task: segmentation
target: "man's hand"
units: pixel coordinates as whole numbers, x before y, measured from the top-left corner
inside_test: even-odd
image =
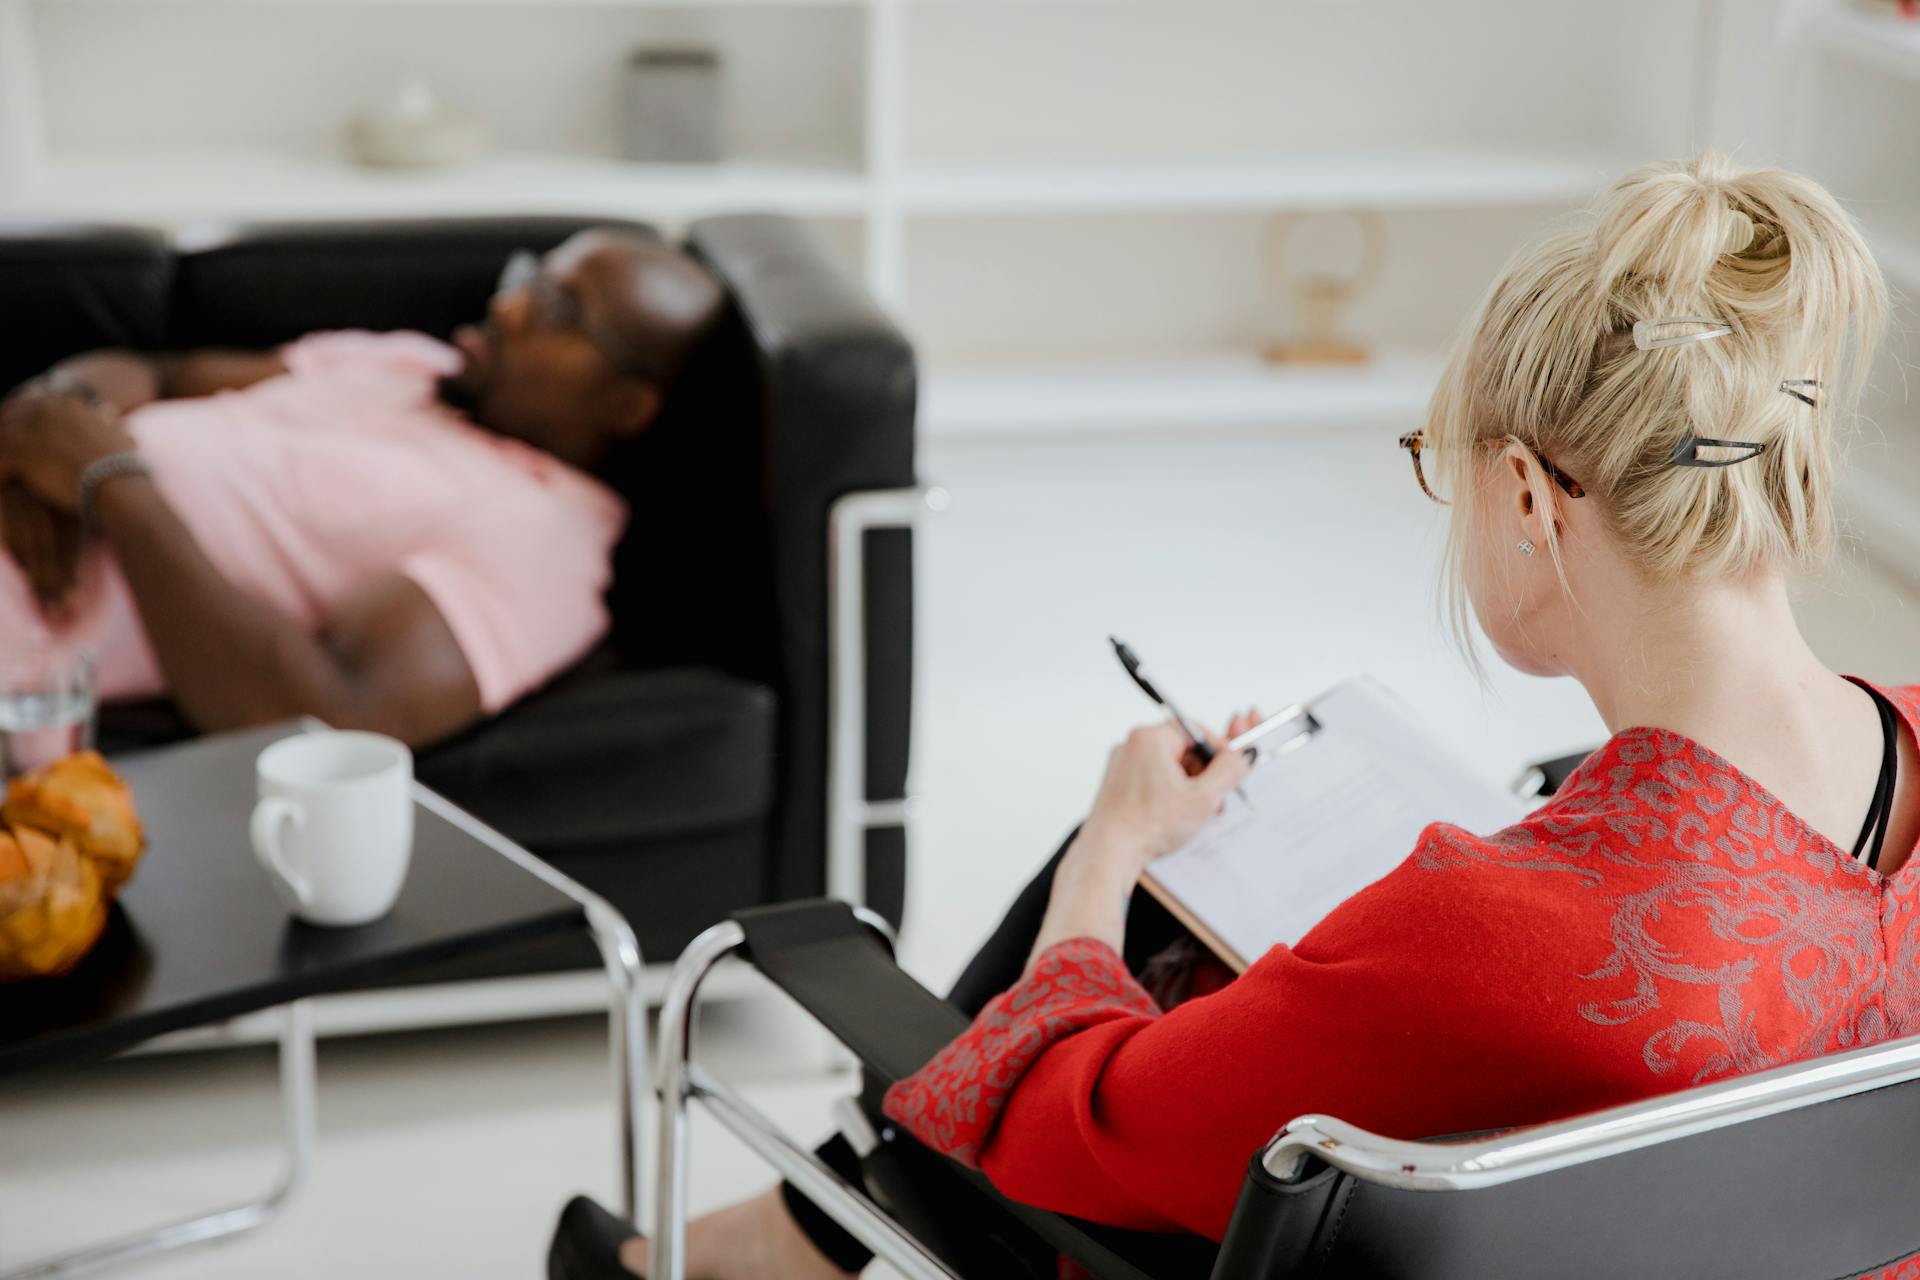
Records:
[[[18,479],[0,483],[0,540],[24,573],[41,607],[55,611],[63,606],[76,581],[82,541],[82,530],[77,515],[56,509]]]
[[[52,507],[68,514],[78,510],[80,477],[88,465],[109,455],[134,450],[134,444],[115,413],[95,407],[75,395],[58,394],[15,397],[0,406],[0,480],[17,480]]]

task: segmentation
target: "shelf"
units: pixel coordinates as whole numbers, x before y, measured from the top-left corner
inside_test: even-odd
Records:
[[[986,165],[938,164],[910,165],[899,181],[899,197],[909,211],[925,214],[1056,213],[1187,210],[1258,211],[1287,208],[1382,208],[1564,203],[1584,199],[1631,166],[1602,157],[1484,150],[1424,150],[1318,153],[1198,162]]]
[[[1222,351],[1138,357],[1022,358],[991,362],[932,363],[922,398],[921,429],[929,438],[952,438],[1118,431],[1306,428],[1364,422],[1418,424],[1443,363],[1438,355],[1387,350],[1363,367],[1275,366],[1251,352]]]
[[[1903,19],[1893,14],[1868,12],[1844,3],[1830,4],[1811,15],[1809,21],[1812,34],[1828,48],[1898,75],[1920,78],[1920,22]]]
[[[166,220],[241,217],[344,218],[348,217],[560,212],[675,220],[709,213],[772,209],[810,216],[858,216],[867,210],[868,183],[856,170],[740,161],[708,166],[642,165],[606,159],[501,153],[438,171],[370,170],[339,160],[269,151],[216,150],[79,156],[56,159],[0,200],[0,212],[56,217]]]

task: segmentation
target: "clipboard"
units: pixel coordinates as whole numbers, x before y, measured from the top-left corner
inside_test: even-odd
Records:
[[[1451,821],[1481,835],[1511,824],[1526,812],[1524,801],[1463,768],[1456,750],[1425,727],[1397,695],[1367,675],[1340,682],[1305,702],[1290,705],[1231,741],[1232,746],[1258,753],[1242,790],[1192,842],[1151,864],[1140,885],[1237,974],[1276,945],[1291,945],[1348,897],[1392,871],[1414,848],[1420,832],[1432,821]]]

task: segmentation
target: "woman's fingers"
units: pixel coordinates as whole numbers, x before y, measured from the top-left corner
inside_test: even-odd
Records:
[[[1237,713],[1230,718],[1227,731],[1227,738],[1236,738],[1259,724],[1263,717],[1257,707],[1250,707],[1245,710]]]
[[[1246,777],[1251,763],[1244,752],[1226,747],[1219,751],[1213,760],[1196,778],[1216,808]]]

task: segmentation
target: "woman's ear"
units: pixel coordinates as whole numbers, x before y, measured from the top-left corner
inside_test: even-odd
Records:
[[[1517,443],[1509,443],[1503,453],[1496,508],[1513,521],[1519,535],[1539,546],[1547,545],[1547,523],[1551,519],[1555,534],[1563,532],[1566,526],[1557,507],[1557,489],[1530,452]]]
[[[1519,515],[1524,518],[1534,513],[1534,503],[1529,471],[1529,461],[1519,446],[1509,445],[1504,453],[1504,458],[1514,483],[1505,486],[1505,497],[1517,503]]]

